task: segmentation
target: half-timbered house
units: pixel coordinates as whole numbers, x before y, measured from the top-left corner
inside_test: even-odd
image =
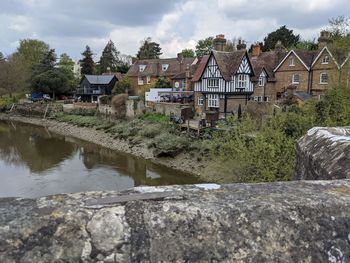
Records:
[[[197,114],[202,114],[211,111],[216,111],[225,116],[228,113],[237,113],[239,106],[244,107],[247,103],[254,90],[253,87],[252,77],[254,76],[254,72],[248,54],[246,50],[239,50],[232,52],[214,51],[208,56],[203,57],[193,77],[195,97],[195,106]]]

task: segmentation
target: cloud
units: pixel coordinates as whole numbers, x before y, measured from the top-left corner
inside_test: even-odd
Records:
[[[312,39],[318,36],[319,30],[327,25],[330,18],[350,13],[350,2],[346,0],[252,0],[176,0],[172,1],[156,0],[44,0],[2,0],[0,14],[0,43],[1,51],[8,54],[14,51],[19,39],[28,38],[39,38],[49,43],[59,53],[65,52],[78,59],[87,44],[95,51],[97,60],[107,40],[112,39],[121,53],[135,55],[140,45],[140,41],[149,36],[161,44],[163,57],[174,56],[184,48],[193,48],[197,40],[222,33],[229,39],[240,37],[244,38],[248,43],[263,39],[266,34],[284,25],[298,33],[305,39]]]

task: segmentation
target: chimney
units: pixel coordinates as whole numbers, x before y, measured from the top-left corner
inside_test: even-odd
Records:
[[[239,39],[238,42],[237,46],[237,50],[242,50],[246,49],[246,45],[242,39]]]
[[[252,57],[258,57],[261,53],[261,48],[259,42],[258,42],[254,44],[252,48]]]
[[[329,31],[323,30],[322,32],[321,30],[320,37],[318,39],[318,48],[321,49],[326,46],[327,46],[332,43],[331,36],[331,35]]]
[[[178,53],[177,55],[177,59],[179,63],[180,69],[181,72],[183,69],[183,65],[182,67],[183,61],[184,58],[182,53]]]
[[[214,40],[213,39],[214,50],[219,51],[224,51],[224,50],[226,43],[225,35],[223,34],[219,34],[219,36],[218,34]]]
[[[281,41],[282,40],[278,40],[275,46],[275,51],[279,53],[284,53],[286,49],[285,48]]]
[[[191,77],[190,64],[187,64],[186,67],[185,74],[186,90],[190,90],[190,86],[191,88],[190,83],[191,83],[190,80]]]

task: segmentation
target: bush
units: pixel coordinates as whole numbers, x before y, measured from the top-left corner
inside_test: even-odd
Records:
[[[162,132],[163,128],[161,125],[157,125],[155,123],[154,125],[150,125],[146,126],[140,131],[140,135],[147,138],[153,138],[160,134]]]
[[[109,105],[111,104],[112,96],[108,95],[103,96],[99,97],[99,101],[101,105]]]
[[[95,116],[97,114],[97,110],[95,109],[90,109],[80,108],[76,108],[78,109],[74,109],[67,113],[70,115],[89,116]]]
[[[139,119],[148,121],[153,122],[158,122],[165,123],[169,122],[169,117],[158,113],[150,112],[146,112],[145,114],[139,117]]]
[[[164,133],[159,136],[155,138],[154,144],[156,148],[154,151],[154,155],[158,157],[164,157],[168,156],[170,157],[174,157],[180,153],[188,148],[189,144],[189,142],[187,138],[178,136],[172,134],[166,133]]]

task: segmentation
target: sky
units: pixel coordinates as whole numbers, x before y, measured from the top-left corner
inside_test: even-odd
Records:
[[[262,41],[265,35],[284,25],[298,33],[304,39],[317,39],[320,30],[327,27],[329,18],[350,14],[350,0],[344,0],[1,0],[0,11],[0,51],[8,55],[15,51],[20,39],[33,38],[42,40],[49,44],[51,48],[56,48],[56,54],[67,53],[74,59],[80,59],[85,46],[89,45],[95,54],[97,61],[107,41],[111,39],[121,53],[131,55],[136,54],[142,40],[149,36],[161,45],[163,57],[172,57],[185,48],[194,48],[197,40],[223,33],[227,39],[243,38],[249,44],[258,41]]]

